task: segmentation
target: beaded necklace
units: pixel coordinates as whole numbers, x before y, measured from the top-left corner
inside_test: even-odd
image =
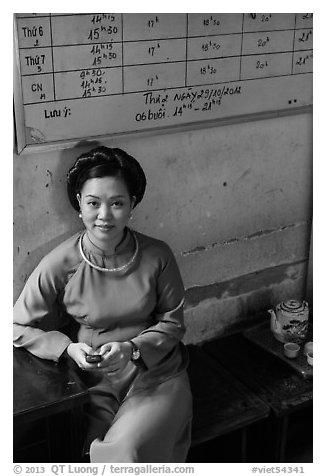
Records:
[[[115,268],[109,268],[101,267],[96,265],[86,258],[82,246],[82,240],[85,233],[80,237],[79,242],[79,250],[84,261],[93,268],[99,271],[104,272],[119,272],[124,270],[130,266],[135,260],[138,253],[139,247],[138,241],[136,235],[130,230],[133,237],[135,241],[136,248],[134,253],[130,260],[125,264],[122,266]]]

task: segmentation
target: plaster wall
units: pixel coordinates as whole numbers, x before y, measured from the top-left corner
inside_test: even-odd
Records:
[[[312,181],[312,117],[310,113],[296,115],[145,137],[136,136],[104,141],[104,145],[121,147],[136,157],[144,168],[148,181],[148,187],[144,200],[135,210],[132,224],[135,229],[167,241],[174,251],[181,270],[187,292],[185,312],[188,329],[185,341],[198,342],[226,332],[236,323],[288,297],[302,298],[305,294],[311,223]],[[34,152],[27,155],[14,156],[14,298],[17,298],[30,272],[46,253],[81,227],[80,219],[69,204],[65,190],[65,175],[77,156],[94,144],[83,143],[75,147],[40,153]]]

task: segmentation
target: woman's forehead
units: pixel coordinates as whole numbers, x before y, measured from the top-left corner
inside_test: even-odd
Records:
[[[82,188],[82,193],[85,195],[91,194],[96,195],[96,194],[109,195],[113,195],[128,196],[128,190],[125,183],[121,178],[109,176],[98,178],[91,178],[87,180],[84,184]]]

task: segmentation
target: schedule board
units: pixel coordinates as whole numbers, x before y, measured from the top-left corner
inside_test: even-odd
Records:
[[[53,144],[141,131],[155,131],[183,125],[198,126],[228,118],[237,118],[248,115],[295,109],[312,104],[313,22],[312,13],[156,13],[75,13],[71,14],[47,13],[15,14],[15,41],[16,49],[14,97],[18,152],[33,145]]]

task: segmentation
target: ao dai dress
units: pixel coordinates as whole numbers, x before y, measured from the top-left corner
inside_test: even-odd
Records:
[[[179,270],[172,252],[166,243],[126,228],[126,233],[113,256],[106,256],[92,244],[85,232],[77,233],[44,257],[29,278],[14,307],[14,346],[25,348],[38,357],[58,361],[73,338],[59,330],[43,330],[50,315],[55,311],[63,323],[70,319],[76,324],[77,332],[74,341],[85,342],[95,350],[108,342],[133,340],[141,352],[142,365],[135,365],[131,360],[124,369],[110,374],[95,370],[85,372],[84,377],[89,389],[90,402],[88,414],[88,431],[84,449],[90,452],[91,462],[184,462],[190,445],[192,410],[192,399],[186,369],[188,360],[185,347],[181,341],[185,331],[183,316],[184,290]],[[87,260],[102,268],[117,268],[131,260],[137,244],[138,252],[130,266],[115,272],[104,272],[93,267],[84,260],[80,251],[80,245]]]

